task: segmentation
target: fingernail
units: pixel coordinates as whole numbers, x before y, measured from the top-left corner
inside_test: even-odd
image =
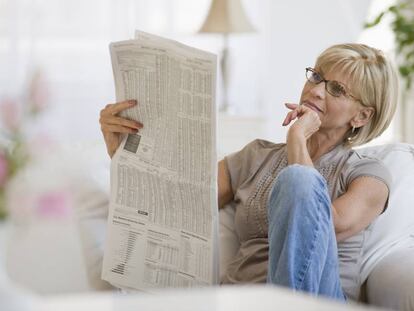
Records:
[[[134,105],[138,102],[136,100],[129,100],[129,103]]]

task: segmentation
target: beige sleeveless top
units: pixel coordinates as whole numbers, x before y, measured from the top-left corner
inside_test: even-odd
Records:
[[[234,197],[234,202],[236,206],[235,223],[235,229],[241,244],[238,252],[229,266],[225,277],[220,281],[224,283],[261,283],[266,282],[268,259],[268,225],[266,204],[270,191],[278,173],[287,165],[287,153],[286,144],[276,144],[263,140],[257,139],[248,144],[241,150],[225,157]],[[351,182],[359,176],[369,176],[377,178],[385,183],[390,190],[391,176],[388,170],[380,160],[373,158],[363,157],[356,151],[339,145],[316,161],[313,165],[327,181],[331,202],[344,193]],[[362,281],[360,277],[360,254],[369,227],[359,233],[338,244],[338,251],[340,274],[343,290],[349,298],[357,300]]]

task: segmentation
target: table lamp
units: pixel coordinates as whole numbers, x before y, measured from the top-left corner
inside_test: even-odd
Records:
[[[228,112],[230,107],[228,100],[229,68],[228,38],[229,34],[236,33],[254,32],[255,30],[249,21],[244,11],[240,0],[212,0],[212,2],[207,17],[199,31],[199,33],[218,33],[222,35],[223,41],[220,64],[221,74],[222,72],[223,90],[223,95],[219,110],[223,112]]]

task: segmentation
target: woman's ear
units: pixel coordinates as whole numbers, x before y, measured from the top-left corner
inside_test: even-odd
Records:
[[[364,107],[359,110],[358,114],[354,117],[352,121],[354,127],[355,126],[357,128],[361,127],[367,124],[373,116],[375,112],[375,109],[372,107]]]

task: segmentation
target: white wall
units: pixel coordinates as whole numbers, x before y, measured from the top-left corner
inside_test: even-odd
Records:
[[[281,125],[287,111],[283,103],[298,101],[305,79],[305,67],[314,65],[316,57],[326,48],[336,43],[353,42],[359,41],[372,0],[317,0],[311,1],[295,0],[287,1],[261,0],[259,1],[243,1],[246,12],[257,31],[256,33],[232,35],[229,40],[231,69],[230,78],[229,101],[233,106],[230,113],[238,121],[231,122],[232,126],[239,126],[241,134],[247,132],[245,126],[250,126],[252,132],[258,132],[256,136],[277,142],[285,141],[286,129]],[[252,134],[242,136],[228,135],[224,133],[225,138],[219,140],[223,145],[242,146],[252,138]],[[220,49],[220,41],[218,37],[213,48],[211,42],[192,37],[187,38],[188,42],[217,53]],[[263,117],[266,123],[266,127],[260,126],[251,127],[258,122],[262,122]],[[369,43],[369,35],[363,39]],[[218,100],[220,100],[220,83],[219,85]],[[237,133],[237,128],[232,130]],[[225,124],[220,128],[226,128]]]
[[[286,130],[280,126],[287,112],[282,103],[289,102],[296,102],[299,98],[305,78],[305,67],[313,65],[317,55],[329,46],[336,43],[351,42],[357,41],[370,3],[370,0],[323,0],[303,1],[299,0],[283,1],[269,1],[262,1],[261,21],[258,25],[261,31],[259,44],[257,62],[245,61],[239,69],[243,68],[244,72],[240,75],[236,75],[240,80],[249,76],[248,72],[255,72],[255,68],[259,68],[259,81],[261,94],[255,94],[261,103],[262,109],[259,113],[268,118],[268,126],[267,137],[273,141],[284,141]],[[233,90],[232,94],[237,102],[249,105],[244,96]],[[248,83],[240,81],[235,83],[243,85]],[[242,59],[237,60],[242,63]]]
[[[108,42],[131,37],[135,28],[159,33],[216,53],[220,51],[221,41],[219,36],[194,34],[202,22],[209,5],[209,0],[173,0],[139,1],[127,0],[117,1],[109,0],[88,2],[78,0],[62,1],[63,6],[52,1],[3,1],[0,26],[0,43],[7,43],[0,46],[1,67],[8,69],[0,73],[0,95],[15,91],[17,83],[12,78],[22,81],[21,67],[27,73],[36,65],[43,65],[51,81],[52,95],[49,111],[41,120],[48,134],[62,142],[101,139],[98,123],[98,112],[105,104],[114,100],[114,93],[108,49]],[[248,17],[259,32],[252,34],[239,35],[230,37],[231,76],[229,98],[234,105],[234,113],[240,116],[257,116],[266,118],[266,131],[257,135],[275,141],[284,141],[286,130],[280,126],[286,113],[283,102],[298,100],[304,80],[304,68],[313,64],[316,57],[323,49],[335,43],[357,41],[371,0],[293,0],[287,1],[265,0],[250,1],[243,0]],[[18,42],[9,39],[20,35],[20,39],[26,36],[29,40]],[[7,48],[11,43],[17,45],[17,54]],[[23,10],[18,6],[30,2],[31,6]],[[44,10],[51,5],[54,10]],[[246,139],[239,136],[241,143]],[[64,44],[61,38],[67,38]]]

